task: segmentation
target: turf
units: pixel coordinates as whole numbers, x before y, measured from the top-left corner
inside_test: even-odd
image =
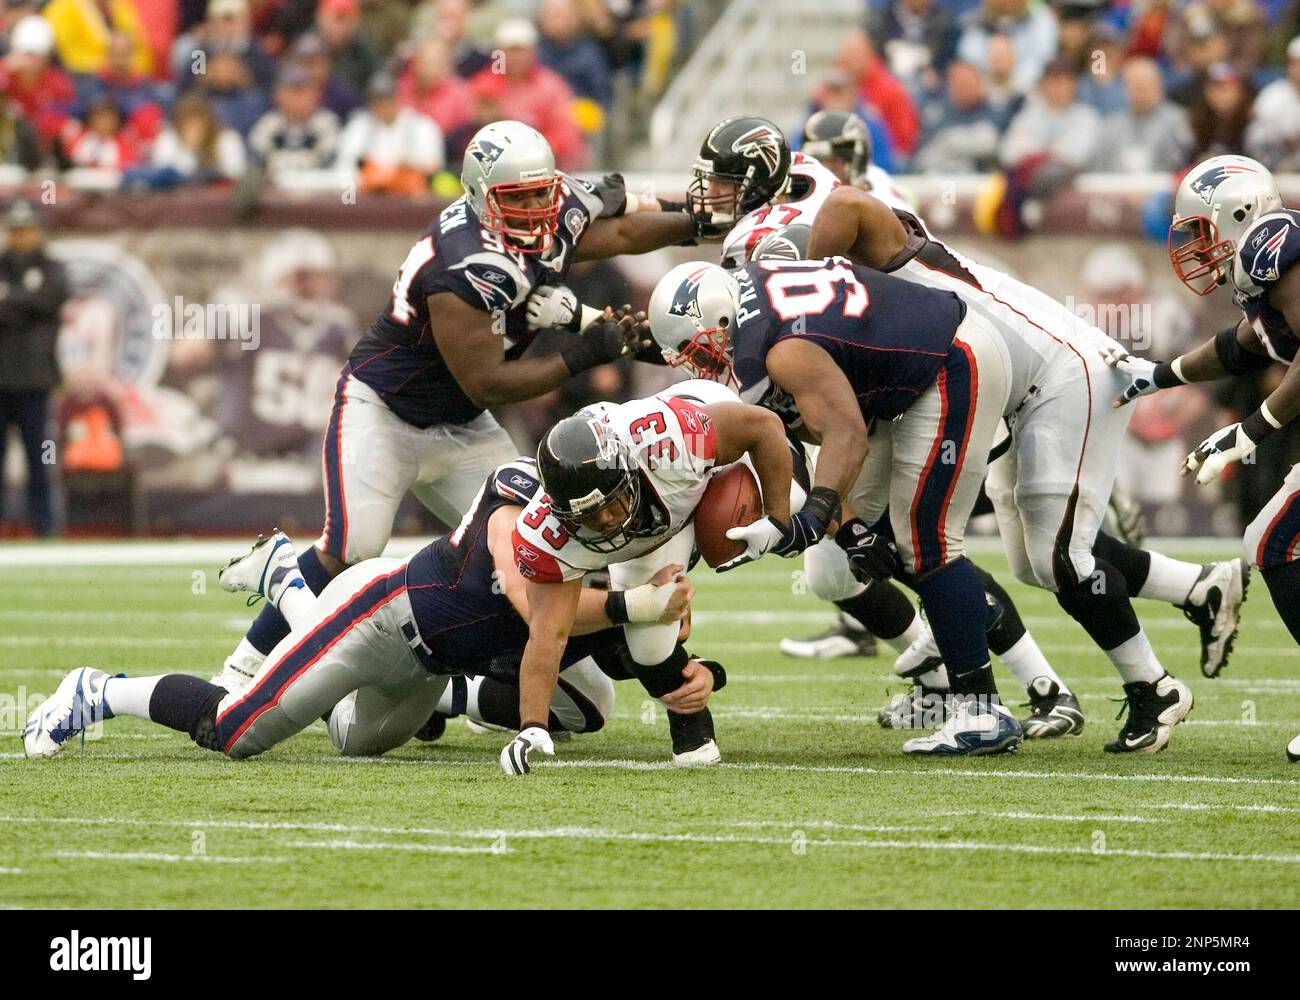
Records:
[[[569,741],[525,779],[507,779],[497,767],[500,736],[474,736],[456,722],[436,745],[412,744],[382,759],[342,760],[319,724],[259,759],[235,764],[138,720],[112,720],[99,735],[49,761],[24,761],[16,735],[28,696],[50,691],[67,668],[86,663],[136,674],[182,671],[211,674],[251,613],[187,564],[0,568],[0,905],[18,907],[466,907],[529,906],[1050,907],[1296,907],[1300,899],[1300,766],[1285,762],[1284,744],[1300,730],[1300,656],[1256,581],[1232,666],[1218,681],[1199,677],[1193,628],[1174,610],[1142,601],[1139,610],[1167,667],[1192,683],[1197,708],[1161,755],[1114,757],[1100,750],[1114,731],[1118,683],[1107,663],[1046,594],[1013,584],[987,548],[979,559],[1007,584],[1048,656],[1081,696],[1089,727],[1077,740],[1032,743],[1006,757],[944,762],[909,760],[897,751],[905,735],[877,729],[874,710],[899,687],[885,657],[817,663],[783,658],[774,647],[779,636],[817,631],[829,616],[802,587],[796,564],[770,560],[721,578],[699,573],[693,649],[726,662],[732,681],[714,702],[725,766],[701,771],[670,770],[665,715],[633,685],[621,684],[614,717],[603,732]],[[1018,695],[1008,674],[999,674],[1005,696]]]

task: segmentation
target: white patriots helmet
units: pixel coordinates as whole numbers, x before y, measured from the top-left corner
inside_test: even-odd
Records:
[[[1197,164],[1182,179],[1175,194],[1174,211],[1169,233],[1169,255],[1175,273],[1185,285],[1201,296],[1229,280],[1237,242],[1257,219],[1282,207],[1281,197],[1274,176],[1258,161],[1240,155],[1219,155]]]
[[[732,362],[731,332],[735,327],[740,298],[739,284],[728,272],[716,264],[696,261],[678,265],[659,281],[650,298],[649,318],[653,338],[670,367],[683,367],[695,377],[724,382],[732,379]]]
[[[557,227],[562,194],[562,179],[556,169],[552,149],[542,133],[521,122],[505,120],[488,124],[477,132],[467,147],[462,166],[461,181],[468,203],[485,229],[500,233],[523,253],[543,253],[549,248]],[[539,207],[526,207],[512,203],[511,195],[520,195],[539,191],[546,199]]]

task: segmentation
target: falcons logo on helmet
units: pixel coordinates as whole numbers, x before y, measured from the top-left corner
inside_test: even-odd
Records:
[[[766,165],[770,174],[775,174],[779,167],[781,156],[781,138],[770,126],[760,125],[738,137],[732,145],[732,151],[747,158],[761,158]]]
[[[1242,174],[1259,173],[1254,168],[1241,164],[1225,164],[1211,168],[1193,180],[1190,189],[1201,198],[1207,206],[1212,204],[1214,193],[1220,185],[1232,176]]]

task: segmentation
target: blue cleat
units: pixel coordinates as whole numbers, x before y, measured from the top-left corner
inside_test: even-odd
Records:
[[[1024,739],[1023,729],[1012,713],[1000,704],[983,697],[970,699],[958,705],[948,721],[940,728],[929,735],[908,740],[902,747],[904,753],[920,756],[969,756],[997,754],[1016,750]]]

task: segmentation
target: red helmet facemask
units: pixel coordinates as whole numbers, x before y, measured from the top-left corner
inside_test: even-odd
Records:
[[[480,221],[483,228],[500,233],[509,240],[514,248],[525,254],[539,254],[548,251],[557,228],[561,204],[561,177],[557,177],[492,185],[486,192],[486,208]],[[503,204],[500,195],[544,191],[547,196],[547,203],[544,207],[532,208]]]
[[[697,377],[726,384],[736,384],[733,367],[728,352],[728,326],[725,320],[721,326],[701,330],[679,348],[675,357],[668,363],[672,368],[685,367],[694,372]]]
[[[1231,241],[1219,239],[1215,223],[1206,216],[1193,216],[1181,220],[1170,226],[1168,237],[1168,252],[1175,274],[1190,289],[1199,295],[1207,295],[1222,283],[1226,276],[1224,265],[1230,267],[1236,249]]]

